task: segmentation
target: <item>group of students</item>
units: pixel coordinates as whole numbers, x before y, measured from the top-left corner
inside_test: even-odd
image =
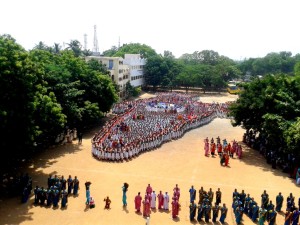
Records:
[[[193,187],[192,185],[189,191],[190,195],[190,204],[189,208],[190,212],[190,221],[194,221],[196,217],[197,221],[200,222],[204,218],[205,222],[208,223],[210,222],[210,218],[215,224],[220,213],[220,216],[219,221],[223,224],[225,223],[226,215],[227,217],[228,208],[227,208],[225,203],[224,202],[222,206],[220,206],[222,196],[222,192],[221,192],[219,187],[217,191],[216,192],[215,199],[216,199],[215,203],[213,203],[214,195],[214,193],[211,188],[207,191],[205,191],[202,186],[199,191],[199,198],[198,205],[195,203],[196,199],[196,189],[194,189],[194,185]],[[196,216],[196,212],[198,209],[197,216],[197,218]]]
[[[235,217],[236,223],[240,225],[244,214],[246,214],[255,224],[258,220],[258,225],[263,225],[267,221],[269,225],[273,225],[276,224],[276,220],[278,212],[282,212],[284,198],[280,192],[276,197],[276,201],[274,206],[273,202],[269,199],[269,195],[265,189],[261,195],[261,200],[260,204],[256,202],[254,198],[244,192],[244,190],[240,193],[235,189],[232,196],[233,200],[232,206]],[[299,213],[299,209],[295,206],[294,197],[291,192],[287,199],[285,217],[285,221],[284,225],[298,225],[300,212]],[[300,206],[300,197],[299,199],[299,208]]]
[[[46,188],[37,186],[34,190],[34,204],[38,205],[37,204],[56,207],[58,207],[59,202],[61,199],[61,207],[63,208],[67,206],[68,200],[68,198],[72,193],[74,197],[78,195],[79,185],[79,181],[76,175],[73,180],[72,175],[69,175],[68,179],[65,179],[63,175],[60,178],[56,175],[52,176],[50,174],[47,183],[48,187]]]
[[[118,111],[123,113],[115,116],[112,120],[107,122],[99,132],[95,134],[92,140],[92,153],[95,158],[102,160],[121,161],[128,160],[139,155],[142,152],[154,149],[166,142],[182,137],[187,130],[195,128],[208,123],[217,117],[226,117],[229,103],[202,103],[194,100],[194,96],[184,94],[168,93],[160,93],[155,98],[147,99],[142,99],[135,101],[127,102],[123,102],[118,106],[113,107]],[[180,114],[175,110],[167,110],[157,111],[149,110],[149,108],[156,106],[162,102],[166,105],[182,109]]]
[[[145,196],[143,200],[140,191],[134,200],[136,212],[139,213],[141,212],[141,206],[142,208],[142,214],[145,218],[150,217],[151,211],[156,209],[156,203],[157,205],[157,209],[160,210],[169,211],[169,207],[170,197],[167,191],[164,195],[162,191],[160,191],[157,195],[156,193],[152,188],[150,184],[146,187]],[[171,203],[172,209],[172,218],[175,219],[178,217],[179,213],[180,206],[179,202],[180,196],[180,189],[177,184],[176,185],[173,189],[173,195]]]
[[[281,169],[283,173],[288,173],[291,178],[295,179],[296,184],[300,186],[300,163],[299,165],[300,160],[300,156],[292,152],[283,151],[283,147],[278,145],[274,146],[272,141],[268,140],[266,136],[260,133],[256,132],[252,130],[246,130],[243,136],[243,142],[247,145],[253,149],[257,150],[259,153],[265,157],[267,163],[271,165],[273,169]]]
[[[220,164],[226,166],[230,165],[229,164],[229,160],[230,158],[234,158],[235,153],[240,160],[242,157],[242,146],[237,143],[237,141],[233,140],[232,144],[227,142],[226,138],[222,140],[222,144],[221,145],[221,140],[219,136],[216,139],[216,144],[214,138],[212,138],[209,142],[209,138],[204,139],[204,151],[205,156],[209,157],[210,153],[214,158],[217,153],[220,157]]]

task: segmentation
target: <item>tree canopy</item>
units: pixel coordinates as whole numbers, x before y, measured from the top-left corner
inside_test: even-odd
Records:
[[[298,76],[294,77],[285,75],[268,75],[261,79],[257,78],[251,82],[244,85],[244,89],[236,103],[231,106],[231,114],[234,118],[234,125],[241,125],[248,130],[250,129],[268,139],[269,147],[276,148],[282,147],[286,152],[295,151],[295,147],[299,146],[299,137],[298,128],[300,117],[300,77]]]
[[[109,111],[113,103],[117,101],[117,94],[112,81],[105,73],[102,65],[98,65],[94,62],[86,63],[84,59],[76,56],[75,52],[67,50],[61,50],[56,45],[58,51],[49,51],[49,48],[41,42],[35,48],[29,52],[25,51],[10,35],[1,35],[0,40],[0,108],[1,132],[3,140],[1,143],[1,149],[10,149],[12,142],[16,151],[9,151],[11,152],[22,153],[26,154],[26,149],[33,149],[35,145],[46,145],[52,143],[57,135],[62,132],[66,126],[80,128],[98,122],[104,113]]]
[[[128,44],[123,44],[119,49],[113,45],[112,48],[103,52],[104,57],[105,56],[116,57],[124,57],[125,54],[140,54],[143,58],[147,58],[152,57],[157,55],[157,54],[154,49],[147,45],[138,43],[132,43]]]

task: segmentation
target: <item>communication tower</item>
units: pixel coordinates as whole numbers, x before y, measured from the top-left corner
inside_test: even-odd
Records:
[[[97,35],[97,28],[95,24],[94,27],[94,36],[93,51],[95,53],[99,53],[99,49]]]
[[[84,34],[84,50],[87,50],[87,34]]]

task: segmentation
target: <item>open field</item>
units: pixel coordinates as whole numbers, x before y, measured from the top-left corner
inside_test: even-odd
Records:
[[[260,203],[260,196],[264,189],[269,193],[270,199],[274,202],[277,194],[281,191],[286,200],[288,193],[293,192],[297,202],[299,190],[294,181],[278,170],[273,170],[257,152],[244,147],[244,159],[230,159],[230,168],[220,167],[219,158],[205,157],[203,148],[204,138],[218,137],[225,138],[229,141],[236,140],[240,142],[244,131],[239,127],[232,127],[229,119],[216,119],[209,124],[186,133],[181,139],[164,144],[161,148],[145,153],[130,161],[121,163],[99,161],[91,156],[91,140],[94,130],[85,135],[82,145],[77,145],[77,142],[51,149],[37,157],[34,162],[27,170],[33,178],[33,187],[37,185],[46,187],[49,174],[77,176],[82,184],[77,198],[70,196],[67,209],[56,209],[33,205],[33,196],[27,204],[20,204],[19,199],[15,198],[0,202],[0,224],[34,224],[45,225],[49,224],[80,225],[86,224],[117,225],[141,225],[146,223],[141,215],[135,213],[134,206],[134,197],[140,191],[143,197],[146,187],[150,183],[156,193],[160,191],[172,193],[175,183],[179,185],[181,191],[179,219],[175,221],[171,219],[171,213],[160,211],[152,211],[150,225],[191,224],[189,220],[189,189],[192,184],[198,190],[202,185],[206,191],[211,187],[215,192],[218,187],[223,193],[222,202],[226,203],[229,209],[228,215],[226,220],[228,225],[234,224],[234,217],[231,209],[232,193],[235,187],[239,192],[243,189],[252,196]],[[85,190],[84,181],[91,181],[91,196],[95,198],[96,208],[88,209],[85,205]],[[225,95],[209,96],[205,95],[199,98],[203,101],[225,102],[237,97]],[[130,183],[127,195],[128,206],[125,210],[122,205],[122,186],[124,182]],[[111,210],[104,210],[104,204],[103,200],[107,195],[112,199]],[[284,219],[283,215],[278,215],[277,224],[283,224]],[[244,225],[254,224],[244,215]]]

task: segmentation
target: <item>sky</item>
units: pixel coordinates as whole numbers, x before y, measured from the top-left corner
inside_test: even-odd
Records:
[[[300,52],[300,18],[299,14],[300,0],[105,0],[1,0],[0,9],[0,35],[9,34],[28,51],[41,41],[50,46],[56,43],[68,43],[72,40],[79,40],[84,46],[84,34],[87,34],[87,47],[92,51],[94,36],[94,25],[96,25],[98,42],[100,53],[114,46],[118,46],[120,36],[120,44],[133,43],[147,44],[161,54],[166,50],[170,51],[179,58],[182,54],[205,50],[213,50],[232,59],[237,60],[253,57],[262,57],[271,52],[290,51],[294,55]]]

